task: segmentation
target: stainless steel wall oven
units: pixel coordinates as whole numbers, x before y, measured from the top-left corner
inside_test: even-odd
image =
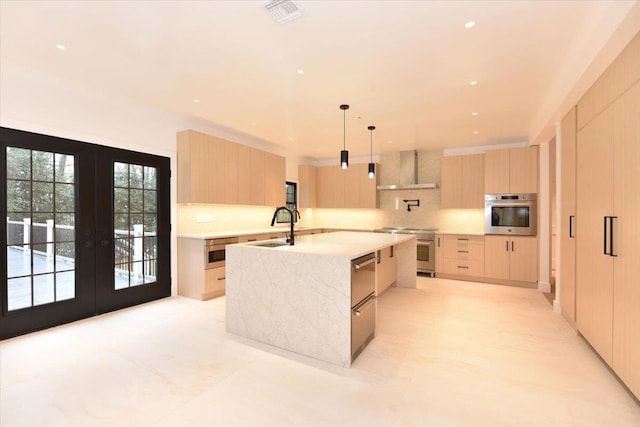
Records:
[[[520,235],[535,236],[537,232],[537,199],[536,194],[526,193],[528,194],[485,194],[485,234],[493,234]]]

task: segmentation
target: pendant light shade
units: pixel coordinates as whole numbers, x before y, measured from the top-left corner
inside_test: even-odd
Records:
[[[368,165],[368,177],[372,179],[373,178],[375,178],[375,165],[372,160],[372,140],[373,130],[375,130],[375,126],[370,126],[369,125],[368,130],[370,130],[371,134],[370,158],[370,162]]]
[[[339,106],[342,111],[343,109],[343,149],[340,154],[340,163],[342,169],[347,169],[349,164],[348,157],[348,152],[346,149],[346,110],[349,109],[349,105],[344,104]]]

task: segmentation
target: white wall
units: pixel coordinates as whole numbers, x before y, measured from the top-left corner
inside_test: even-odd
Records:
[[[173,175],[171,182],[172,262],[172,277],[177,278],[176,234],[177,230],[176,163],[176,132],[190,128],[279,154],[287,158],[286,179],[297,181],[298,156],[273,146],[267,146],[264,142],[219,126],[169,112],[156,110],[102,93],[90,92],[81,87],[15,64],[3,62],[0,68],[0,126],[12,128],[163,156],[170,158]],[[173,280],[172,294],[176,294],[177,280]],[[262,208],[252,211],[261,216]]]

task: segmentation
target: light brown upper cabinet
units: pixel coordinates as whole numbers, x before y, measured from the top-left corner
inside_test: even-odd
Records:
[[[377,186],[379,185],[380,169],[380,165],[375,163],[375,178],[368,178],[368,164],[359,164],[359,168],[358,176],[360,181],[359,204],[359,208],[380,208]]]
[[[484,205],[484,154],[477,154],[475,155],[455,156],[443,157],[441,161],[441,208],[482,208]]]
[[[524,147],[494,150],[485,151],[484,167],[484,192],[489,194],[512,193],[537,193],[538,187],[538,150],[537,146]]]
[[[191,130],[187,130],[177,133],[178,169],[178,203],[202,203],[231,204],[238,203],[238,179],[237,158],[238,148],[237,144],[216,137]]]
[[[284,206],[286,203],[286,195],[285,158],[281,156],[266,152],[265,151],[264,156],[265,179],[264,177],[265,195],[265,205],[272,206]]]
[[[315,166],[307,165],[298,165],[298,191],[299,189],[298,206],[301,208],[317,208],[317,169]]]
[[[344,170],[337,166],[324,166],[316,168],[317,202],[317,208],[379,208],[379,203],[378,192],[377,188],[379,172],[379,165],[376,163],[376,177],[372,179],[368,178],[368,164],[351,164],[348,169]]]
[[[285,158],[250,147],[192,130],[186,130],[177,133],[178,169],[178,203],[244,204],[249,205],[283,205],[285,201]]]

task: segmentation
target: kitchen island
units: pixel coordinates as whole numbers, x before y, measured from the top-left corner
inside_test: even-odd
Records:
[[[352,305],[351,300],[351,270],[352,260],[391,246],[395,246],[398,265],[396,286],[416,288],[416,240],[414,236],[356,232],[336,232],[298,237],[295,246],[284,245],[275,247],[261,246],[261,242],[246,243],[226,246],[226,331],[243,337],[338,365],[348,367],[352,363],[351,334]]]

